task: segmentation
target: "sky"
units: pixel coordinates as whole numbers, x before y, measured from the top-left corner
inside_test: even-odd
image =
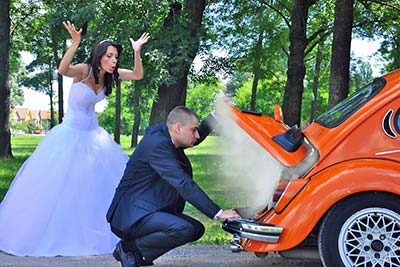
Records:
[[[374,54],[379,47],[379,41],[375,41],[373,42],[365,40],[357,39],[352,40],[351,48],[354,53],[356,57],[359,57],[370,60],[372,66],[379,66],[379,60]],[[47,95],[25,88],[24,87],[25,100],[23,106],[31,109],[40,110],[50,110],[50,104],[49,98]],[[64,108],[67,112],[68,105],[67,101],[70,87],[72,82],[71,78],[64,77]],[[103,100],[96,105],[96,111],[101,111],[105,109],[106,105],[106,100]],[[23,57],[25,62],[29,63],[33,58],[29,53],[23,53]],[[380,75],[378,69],[380,68],[375,68],[373,74],[375,78]],[[56,83],[52,86],[57,93],[57,85]]]

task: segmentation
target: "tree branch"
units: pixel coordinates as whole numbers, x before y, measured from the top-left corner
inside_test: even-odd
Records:
[[[282,12],[272,5],[267,2],[268,1],[262,0],[260,2],[260,3],[265,5],[270,8],[283,18],[283,19],[288,27],[289,28],[291,27],[290,20],[282,13],[284,12]],[[286,8],[285,5],[284,7]]]
[[[325,33],[326,32],[331,32],[331,30],[327,30],[330,28],[328,26],[324,26],[324,27],[319,28],[317,31],[313,33],[310,37],[306,39],[307,45],[314,40],[317,36]]]
[[[312,40],[310,37],[307,41],[307,45],[313,41],[318,35],[320,36],[319,40],[315,41],[312,45],[309,46],[305,52],[305,55],[308,55],[314,48],[319,42],[322,39],[326,39],[328,35],[330,35],[332,33],[332,29],[329,30],[325,29],[327,31],[319,31],[314,34]],[[314,36],[315,35],[317,36]]]
[[[397,2],[399,1],[395,1],[389,0],[388,1],[382,0],[369,0],[364,2],[369,2],[378,4],[384,6],[395,9],[399,11],[400,11],[400,3]],[[365,1],[359,0],[362,3]]]

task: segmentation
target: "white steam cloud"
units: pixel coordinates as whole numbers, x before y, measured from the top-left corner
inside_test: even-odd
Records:
[[[237,191],[238,203],[242,203],[254,212],[261,208],[266,206],[271,200],[275,189],[278,183],[282,169],[282,165],[241,128],[240,128],[232,118],[231,109],[224,101],[217,101],[216,108],[217,119],[219,123],[218,131],[223,138],[220,153],[223,159],[222,173],[223,183],[230,188],[235,187]]]

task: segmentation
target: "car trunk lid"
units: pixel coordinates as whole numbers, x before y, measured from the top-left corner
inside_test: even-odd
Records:
[[[283,123],[269,116],[263,115],[259,113],[240,110],[235,107],[231,107],[231,116],[235,123],[251,137],[262,147],[283,165],[288,167],[292,167],[296,166],[304,159],[307,154],[307,149],[303,142],[300,134],[302,135],[300,129],[290,128]],[[294,143],[290,141],[295,139]]]

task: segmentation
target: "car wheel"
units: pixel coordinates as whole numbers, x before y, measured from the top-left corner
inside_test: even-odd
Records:
[[[326,215],[321,225],[318,238],[318,248],[322,263],[326,267],[349,267],[356,266],[375,267],[400,266],[400,206],[399,202],[400,198],[393,195],[377,192],[370,192],[357,195],[344,200],[336,204]]]

